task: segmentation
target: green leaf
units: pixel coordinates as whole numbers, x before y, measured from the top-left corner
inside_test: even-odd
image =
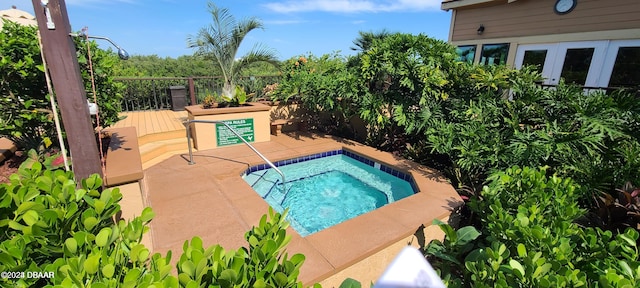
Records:
[[[38,214],[37,212],[33,210],[28,210],[30,211],[26,211],[23,215],[23,221],[29,226],[31,226],[38,222],[39,218]]]
[[[142,273],[140,269],[138,268],[133,268],[127,272],[124,278],[124,282],[133,282],[137,281],[141,274]]]
[[[533,278],[537,278],[543,275],[544,275],[550,271],[553,265],[549,263],[546,263],[541,266],[537,267],[532,275]]]
[[[252,248],[253,247],[257,246],[259,243],[258,239],[253,235],[251,235],[248,240],[248,241]]]
[[[237,277],[237,272],[231,269],[225,269],[227,270],[223,270],[220,275],[220,279],[222,279],[229,282],[230,283],[236,283]],[[281,286],[279,287],[283,287],[285,286]]]
[[[264,280],[265,279],[257,279],[253,285],[254,288],[266,288],[267,286]]]
[[[474,227],[472,226],[466,226],[461,228],[456,232],[458,240],[458,245],[464,245],[476,239],[482,234]]]
[[[27,227],[15,221],[12,220],[8,222],[8,226],[13,229],[21,231]]]
[[[151,208],[152,207],[147,207],[145,208],[144,208],[140,216],[139,216],[142,222],[148,222],[152,220],[155,216],[155,214]]]
[[[83,264],[83,266],[85,270],[89,274],[93,274],[97,273],[98,269],[99,269],[100,255],[92,255],[87,258]]]
[[[288,281],[287,277],[284,273],[280,272],[276,272],[275,276],[274,274],[274,279],[277,286],[278,287],[284,287],[287,285]]]
[[[517,252],[519,257],[523,258],[527,256],[527,253],[526,248],[523,244],[519,243],[517,246]]]
[[[438,225],[445,234],[445,236],[449,239],[447,240],[451,242],[454,243],[457,241],[457,235],[453,228],[449,225],[437,219],[433,219],[432,223]]]
[[[82,180],[82,186],[84,189],[91,190],[96,190],[101,188],[102,186],[102,180],[98,174],[92,174],[87,178]]]
[[[83,222],[85,229],[90,230],[92,230],[98,223],[98,219],[97,219],[94,217],[87,217]]]
[[[95,241],[95,242],[98,247],[103,247],[107,245],[110,238],[112,232],[111,228],[106,227],[102,229],[101,230],[96,236]]]
[[[513,259],[512,258],[509,262],[510,267],[515,271],[519,272],[520,273],[515,275],[519,277],[517,278],[523,279],[525,274],[525,270],[523,266],[517,261]]]
[[[76,253],[78,244],[76,240],[73,238],[67,238],[65,241],[65,246],[66,248],[72,255]]]
[[[33,210],[40,211],[44,209],[44,205],[40,203],[34,202],[24,202],[19,205],[19,207],[15,210],[15,214],[18,215],[19,215],[28,210]]]
[[[182,271],[192,279],[196,278],[195,277],[195,266],[193,262],[189,260],[184,260],[180,265]]]
[[[110,264],[106,264],[102,269],[102,272],[105,277],[108,278],[112,278],[114,274],[115,270],[115,269],[114,265]]]
[[[104,211],[105,205],[106,204],[102,201],[98,199],[94,201],[93,206],[97,213],[100,214]]]
[[[340,284],[339,288],[360,288],[362,287],[360,282],[351,278],[347,278]]]
[[[630,279],[635,279],[633,271],[627,262],[622,260],[618,262],[619,265],[622,270],[622,272]]]

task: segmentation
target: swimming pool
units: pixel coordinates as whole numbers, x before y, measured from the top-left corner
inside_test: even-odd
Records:
[[[287,182],[283,184],[280,175],[266,164],[262,164],[251,167],[243,173],[242,178],[272,207],[279,212],[289,209],[288,219],[295,230],[302,236],[306,236],[414,194],[418,190],[411,175],[347,150],[341,149],[275,162],[273,163],[285,174]]]

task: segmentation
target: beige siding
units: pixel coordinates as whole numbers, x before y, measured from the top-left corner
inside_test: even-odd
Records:
[[[508,4],[500,1],[490,6],[456,9],[456,14],[451,41],[478,40],[492,38],[500,38],[544,35],[627,29],[640,28],[640,0],[579,0],[575,9],[570,14],[562,15],[554,14],[553,7],[557,0],[522,0]],[[482,35],[477,35],[477,30],[481,23],[486,28]]]

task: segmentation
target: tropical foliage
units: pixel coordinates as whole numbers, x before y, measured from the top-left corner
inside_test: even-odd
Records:
[[[9,138],[20,147],[24,147],[28,150],[33,148],[43,152],[51,143],[51,139],[55,139],[55,133],[51,108],[48,98],[47,89],[37,36],[37,27],[23,26],[10,21],[3,20],[4,24],[0,33],[0,136]]]
[[[357,116],[357,106],[354,101],[361,89],[356,79],[357,75],[345,63],[344,59],[335,54],[318,57],[312,55],[296,57],[286,61],[282,64],[283,76],[272,96],[275,100],[287,102],[298,101],[306,111],[306,115],[309,128],[342,136],[353,137],[355,132],[350,122],[353,116]]]
[[[144,209],[140,215],[128,221],[117,220],[122,196],[118,188],[103,190],[101,177],[94,175],[81,181],[81,188],[77,188],[73,173],[54,169],[45,169],[38,161],[27,161],[10,179],[11,183],[0,183],[0,226],[3,232],[0,236],[0,269],[3,273],[0,283],[3,287],[220,287],[303,287],[298,280],[299,270],[305,258],[300,253],[290,256],[284,251],[291,238],[285,231],[288,225],[285,216],[271,211],[261,219],[258,226],[246,233],[247,246],[236,250],[226,250],[218,245],[204,248],[201,238],[195,237],[184,244],[183,250],[175,266],[171,265],[171,251],[164,256],[152,253],[141,243],[143,235],[149,230],[148,224],[155,215],[150,208]],[[177,271],[177,278],[171,271]]]
[[[447,224],[439,223],[446,235],[444,242],[435,240],[425,249],[432,264],[440,270],[441,276],[451,287],[637,287],[640,283],[640,266],[637,242],[639,234],[635,228],[629,228],[617,234],[594,227],[582,227],[575,223],[586,212],[577,204],[589,192],[569,179],[548,175],[546,169],[521,168],[516,166],[492,174],[483,190],[483,199],[474,198],[469,205],[481,221],[479,231],[471,225],[455,231]]]
[[[0,136],[7,137],[12,140],[25,150],[34,149],[43,152],[49,149],[56,134],[53,123],[51,107],[37,35],[37,28],[32,26],[23,26],[6,20],[0,35],[0,103]],[[113,81],[113,67],[118,58],[113,52],[99,49],[95,42],[88,42],[91,46],[92,57],[98,103],[101,115],[100,125],[104,127],[109,126],[119,120],[118,116],[121,93],[123,85]],[[78,58],[87,95],[93,101],[93,92],[89,70],[87,47],[86,42],[81,39],[76,39],[76,46],[78,50]]]
[[[450,284],[513,286],[633,285],[638,280],[637,229],[639,220],[640,146],[640,104],[634,91],[586,91],[579,87],[562,83],[551,90],[538,85],[541,75],[531,69],[514,70],[503,66],[473,65],[457,61],[455,48],[446,43],[421,35],[395,34],[376,37],[363,35],[355,44],[362,47],[353,58],[331,64],[337,69],[312,69],[324,58],[311,55],[289,59],[284,77],[273,96],[277,100],[297,99],[313,113],[311,119],[317,115],[342,115],[340,119],[361,119],[365,128],[367,144],[399,154],[444,172],[468,203],[461,211],[466,226],[457,230],[444,224],[446,240],[432,244],[429,253],[441,262],[437,265]],[[317,122],[319,130],[327,131],[340,124]]]
[[[156,55],[133,55],[126,61],[119,61],[115,67],[115,74],[119,77],[157,77],[212,76],[221,75],[218,66],[212,66],[210,62],[200,57],[190,55],[186,55],[175,58],[168,57],[162,58]]]
[[[114,81],[115,75],[115,68],[119,62],[124,61],[117,57],[115,51],[99,49],[97,43],[83,38],[75,38],[78,60],[83,81],[87,97],[91,103],[97,100],[96,104],[99,106],[99,123],[93,118],[94,126],[108,127],[114,124],[121,119],[119,114],[125,86],[122,82]],[[90,74],[93,67],[93,76]],[[92,86],[92,81],[96,85]],[[95,88],[95,96],[93,90]]]
[[[265,47],[257,45],[246,54],[240,58],[237,53],[242,42],[248,33],[256,29],[264,28],[262,22],[254,17],[237,21],[227,8],[220,8],[216,6],[214,2],[209,2],[208,6],[214,23],[201,29],[195,36],[189,36],[187,40],[189,47],[196,49],[196,55],[204,57],[214,62],[214,66],[218,66],[225,80],[222,93],[226,97],[230,99],[234,98],[237,78],[241,75],[242,70],[257,62],[266,62],[277,66],[278,62],[273,51]]]

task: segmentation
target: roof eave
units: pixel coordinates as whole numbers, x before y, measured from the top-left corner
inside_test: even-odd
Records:
[[[443,1],[441,4],[441,9],[444,10],[456,9],[462,7],[471,6],[486,3],[493,2],[499,0],[451,0],[449,1]],[[518,0],[507,0],[508,4],[516,1]]]

